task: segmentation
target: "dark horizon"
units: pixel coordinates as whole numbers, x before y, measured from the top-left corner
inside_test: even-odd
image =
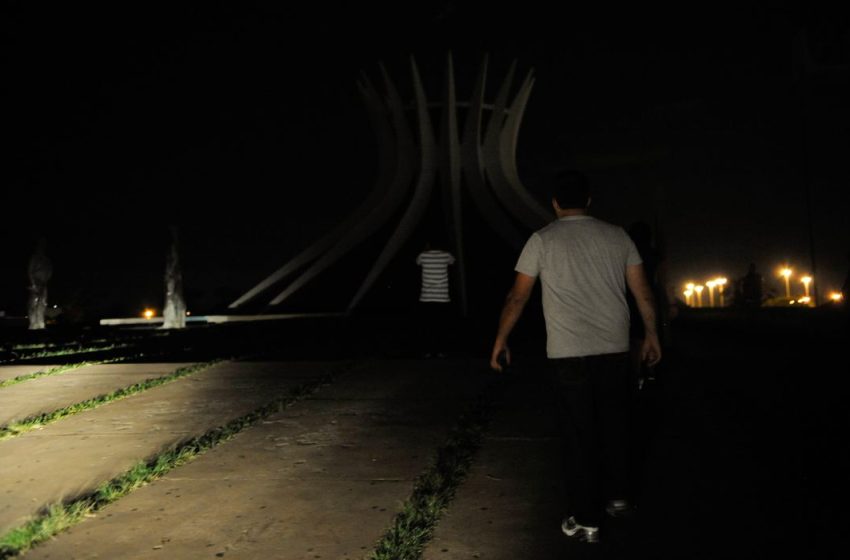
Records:
[[[44,14],[27,5],[7,6],[7,120],[9,137],[14,139],[3,202],[7,217],[24,218],[17,209],[32,209],[48,225],[49,252],[56,268],[50,292],[59,305],[85,292],[87,302],[117,297],[107,278],[114,277],[128,308],[161,304],[165,223],[183,224],[187,246],[184,261],[187,290],[196,290],[199,307],[242,293],[331,226],[361,200],[372,181],[377,153],[355,83],[361,71],[376,79],[381,60],[401,88],[409,88],[408,56],[415,56],[431,99],[438,99],[448,51],[453,55],[460,99],[467,95],[483,55],[489,52],[492,89],[514,58],[521,76],[533,68],[536,80],[520,133],[517,162],[525,186],[542,202],[547,202],[547,181],[556,170],[570,166],[586,171],[594,185],[594,214],[625,227],[637,219],[660,224],[667,243],[671,286],[716,275],[741,276],[753,261],[778,292],[783,285],[773,272],[782,263],[810,273],[810,223],[817,262],[816,282],[822,297],[844,281],[850,247],[850,176],[842,159],[850,146],[850,116],[846,102],[850,81],[850,11],[740,10],[734,13],[652,13],[638,7],[615,18],[586,7],[561,17],[531,11],[501,15],[446,1],[440,4],[393,8],[386,20],[377,9],[279,8],[270,3],[236,7],[152,9],[137,13],[65,5]],[[0,309],[17,314],[25,306],[26,262],[39,234],[22,225],[3,230],[5,261]],[[806,203],[806,185],[811,198],[811,222]]]

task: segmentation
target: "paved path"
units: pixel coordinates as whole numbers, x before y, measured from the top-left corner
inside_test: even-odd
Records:
[[[174,382],[104,406],[66,418],[43,428],[0,443],[0,480],[4,481],[0,506],[0,533],[18,525],[46,505],[93,490],[99,484],[123,472],[138,461],[147,458],[180,441],[200,434],[257,408],[293,386],[327,372],[327,366],[321,364],[236,363],[226,362]]]
[[[756,337],[746,324],[738,331],[697,321],[681,325],[656,385],[646,390],[639,401],[640,467],[636,472],[640,508],[635,519],[606,536],[597,548],[568,543],[557,531],[563,497],[556,467],[558,463],[554,408],[543,382],[527,377],[501,379],[492,423],[467,479],[440,521],[425,559],[671,558],[680,559],[759,558],[783,555],[824,558],[841,557],[847,549],[848,495],[840,488],[850,464],[844,433],[850,422],[845,348],[775,330]],[[295,558],[362,558],[384,532],[468,396],[494,380],[480,372],[481,361],[384,361],[341,376],[335,383],[144,488],[129,495],[64,534],[26,554],[26,558]],[[111,405],[0,444],[0,465],[15,461],[20,470],[0,470],[0,495],[13,493],[18,513],[7,515],[4,527],[58,495],[71,495],[110,476],[100,462],[118,466],[232,416],[266,397],[295,380],[276,377],[273,371],[294,371],[292,364],[236,364],[230,375],[210,371],[174,384],[185,386],[171,395],[164,386],[146,396],[147,406],[132,408]],[[115,454],[106,444],[119,442],[124,452]],[[304,379],[317,373],[304,364]],[[50,486],[43,496],[26,494]],[[36,483],[27,478],[39,472]]]
[[[178,368],[190,364],[180,363],[167,363],[163,364],[111,364],[88,366],[45,377],[38,378],[0,389],[0,426],[40,413],[49,412],[149,379],[168,375]]]
[[[476,374],[466,361],[384,361],[347,373],[309,399],[302,401],[144,488],[103,509],[99,515],[29,553],[26,558],[50,559],[192,559],[203,558],[324,559],[363,558],[388,528],[403,502],[410,496],[414,478],[424,470],[460,412],[468,406],[471,397],[481,392],[489,379]]]
[[[10,365],[0,366],[0,381],[4,381],[8,379],[12,379],[19,376],[31,374],[48,370],[58,366],[54,365]]]
[[[560,520],[563,513],[563,490],[560,477],[561,453],[557,413],[548,384],[538,368],[505,376],[498,388],[492,422],[469,474],[438,526],[433,539],[424,555],[424,560],[464,560],[483,559],[500,560],[568,558],[565,540],[560,532]]]

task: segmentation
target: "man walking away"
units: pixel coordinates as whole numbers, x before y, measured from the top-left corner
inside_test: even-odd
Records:
[[[656,327],[655,301],[645,274],[641,258],[633,242],[623,228],[601,221],[589,215],[590,195],[586,176],[576,171],[567,171],[558,176],[554,185],[552,204],[558,219],[531,235],[517,261],[515,282],[505,301],[491,355],[491,368],[501,372],[500,357],[507,365],[512,361],[507,341],[529,298],[537,278],[541,278],[543,310],[547,334],[547,350],[564,416],[565,441],[567,445],[566,486],[569,503],[561,529],[568,537],[591,543],[599,542],[599,529],[606,513],[614,518],[631,512],[629,481],[629,412],[630,408],[629,319],[626,288],[634,295],[645,333],[640,356],[651,367],[661,360],[661,348]]]

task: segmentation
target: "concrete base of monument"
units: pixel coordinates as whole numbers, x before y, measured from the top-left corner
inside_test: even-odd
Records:
[[[250,322],[261,321],[312,318],[335,317],[342,317],[345,313],[290,313],[288,314],[237,315],[216,315],[190,316],[186,318],[186,323],[203,323],[207,324],[214,323]],[[153,317],[149,318],[139,317],[133,317],[129,318],[107,318],[99,320],[99,324],[103,326],[148,325],[155,326],[163,323],[163,317]]]

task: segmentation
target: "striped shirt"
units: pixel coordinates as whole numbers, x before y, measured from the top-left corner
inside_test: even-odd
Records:
[[[455,259],[450,253],[439,250],[430,250],[420,253],[415,261],[422,268],[420,302],[433,302],[446,303],[451,301],[449,293],[449,285],[448,266],[454,263]]]

